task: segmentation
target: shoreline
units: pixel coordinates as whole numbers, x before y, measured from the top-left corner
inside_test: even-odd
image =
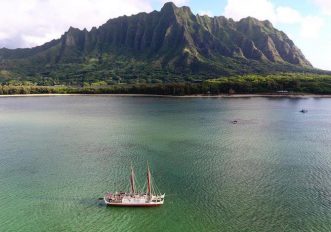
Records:
[[[8,95],[0,95],[0,98],[13,97],[45,97],[68,96],[99,96],[122,97],[149,97],[172,98],[245,98],[264,97],[287,98],[331,98],[331,95],[311,94],[234,94],[228,95],[230,94],[208,95],[185,95],[181,96],[169,95],[144,94],[143,94],[12,94]]]

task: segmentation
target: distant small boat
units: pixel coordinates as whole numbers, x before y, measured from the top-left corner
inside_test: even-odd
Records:
[[[161,206],[164,202],[165,194],[159,193],[157,186],[152,181],[151,172],[147,163],[147,187],[146,192],[142,191],[142,192],[137,191],[135,183],[135,174],[133,169],[131,165],[130,186],[130,192],[123,192],[107,193],[104,197],[104,201],[107,205],[112,206],[116,206],[139,207],[146,207]]]
[[[237,120],[233,120],[232,123],[233,124],[237,124],[239,122]]]
[[[305,109],[303,109],[299,112],[303,113],[307,113],[309,111]]]

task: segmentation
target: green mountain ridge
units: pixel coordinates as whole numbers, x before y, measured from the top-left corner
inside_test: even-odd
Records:
[[[170,2],[164,5],[161,11],[154,11],[150,13],[141,13],[131,16],[124,16],[110,20],[98,28],[94,27],[89,31],[71,27],[60,39],[53,40],[38,47],[22,49],[0,49],[0,81],[3,73],[7,74],[7,80],[13,77],[37,81],[42,80],[49,84],[75,84],[96,81],[105,81],[109,83],[128,82],[136,80],[168,82],[185,80],[191,81],[218,77],[251,73],[286,72],[321,72],[313,68],[311,64],[285,33],[275,29],[269,21],[260,21],[251,17],[236,21],[221,16],[213,17],[194,15],[188,7],[177,7]]]

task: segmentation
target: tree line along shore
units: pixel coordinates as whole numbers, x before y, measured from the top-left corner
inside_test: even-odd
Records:
[[[139,83],[138,79],[136,83],[124,83],[110,84],[98,80],[94,83],[81,85],[58,85],[48,86],[40,85],[27,81],[21,81],[17,80],[13,81],[5,81],[0,79],[0,95],[38,94],[139,94],[170,95],[180,96],[189,95],[202,95],[206,94],[210,95],[231,94],[262,94],[266,93],[273,94],[318,94],[323,95],[331,94],[331,75],[296,73],[279,73],[281,74],[259,75],[252,74],[248,75],[227,77],[191,82],[161,83]]]

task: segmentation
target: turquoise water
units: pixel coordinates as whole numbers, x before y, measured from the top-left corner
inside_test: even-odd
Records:
[[[163,98],[92,96],[63,96],[59,97],[18,97],[0,98],[0,231],[186,231],[331,231],[331,99],[310,98],[306,99],[274,98]],[[98,198],[108,191],[128,188],[130,161],[134,163],[139,181],[143,182],[147,159],[150,163],[153,176],[162,192],[166,193],[165,205],[159,208],[118,208],[106,207]],[[302,108],[310,110],[307,114],[299,113]],[[237,125],[232,124],[230,120],[239,120]]]

